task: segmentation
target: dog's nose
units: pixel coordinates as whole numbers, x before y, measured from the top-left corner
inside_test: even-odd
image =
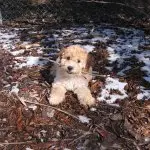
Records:
[[[70,72],[73,68],[72,66],[68,66],[67,68]]]

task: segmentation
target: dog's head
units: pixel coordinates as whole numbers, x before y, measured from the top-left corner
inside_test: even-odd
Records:
[[[59,58],[57,60],[60,64],[60,66],[66,73],[71,74],[80,74],[84,72],[89,72],[89,70],[91,67],[91,58],[90,54],[87,53],[84,49],[77,45],[73,45],[71,46],[70,46],[66,48],[62,49],[59,55]]]

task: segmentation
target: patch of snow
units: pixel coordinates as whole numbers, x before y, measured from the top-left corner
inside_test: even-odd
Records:
[[[92,119],[86,117],[86,116],[79,115],[78,117],[81,122],[84,123],[90,123],[88,122]]]
[[[46,64],[48,61],[49,60],[42,60],[38,57],[30,56],[26,57],[16,57],[17,61],[18,60],[24,61],[24,63],[18,63],[20,64],[16,63],[16,67],[21,68],[26,66],[29,67],[40,65],[41,65],[41,66]]]
[[[52,118],[54,116],[55,112],[55,110],[53,109],[49,109],[47,112],[47,116],[50,118]]]
[[[26,147],[26,150],[35,150],[30,148],[31,147]]]
[[[107,37],[103,38],[104,37],[94,37],[96,38],[92,38],[91,41],[92,43],[101,42],[106,42],[107,41]]]
[[[3,118],[2,121],[6,122],[8,120],[5,118]]]
[[[118,71],[117,75],[124,76],[126,74],[123,72],[130,70],[131,68],[131,66],[127,66],[119,72]]]
[[[104,36],[112,37],[110,36],[115,36],[116,34],[115,30],[111,29],[105,29],[101,32],[104,34],[106,35]]]
[[[116,53],[115,54],[115,50],[111,47],[107,47],[107,52],[108,50],[109,55],[108,59],[110,62],[111,63],[115,61],[119,58],[121,57]]]
[[[91,45],[82,45],[82,46],[88,53],[93,51],[95,47]]]
[[[145,87],[140,87],[140,91],[142,91],[137,95],[137,99],[140,100],[150,100],[150,90],[147,90],[143,88]]]
[[[146,80],[148,82],[150,82],[150,77],[143,77],[145,81]]]
[[[17,82],[16,85],[12,86],[12,88],[10,92],[13,93],[18,94],[19,91],[18,84]]]
[[[85,40],[80,39],[76,39],[72,41],[75,43],[81,43],[85,41]]]
[[[38,49],[37,52],[39,54],[43,54],[43,53],[42,49]]]
[[[106,79],[106,83],[105,88],[103,88],[100,94],[101,96],[97,98],[99,101],[107,101],[105,102],[112,104],[110,103],[114,103],[116,100],[121,100],[127,97],[126,90],[125,92],[124,87],[128,84],[124,82],[120,82],[119,79],[115,78],[107,77]],[[120,91],[120,94],[115,93],[111,94],[111,90],[114,90],[112,89]]]
[[[0,48],[1,47],[6,50],[9,51],[13,49],[15,49],[14,42],[15,40],[16,42],[20,40],[15,38],[17,38],[17,34],[16,31],[9,31],[8,29],[8,32],[5,28],[5,30],[3,29],[1,30],[0,31],[0,46],[1,44]]]
[[[37,109],[37,106],[33,104],[32,104],[27,107],[33,110],[33,111]]]
[[[25,50],[20,50],[18,51],[11,51],[10,53],[15,56],[21,54],[23,54]]]
[[[91,107],[93,108],[90,108],[91,111],[96,111],[98,109]]]

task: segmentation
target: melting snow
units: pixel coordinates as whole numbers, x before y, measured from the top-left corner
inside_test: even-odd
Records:
[[[95,47],[91,45],[82,45],[83,48],[88,52],[92,52],[93,51]]]
[[[18,84],[17,82],[16,85],[12,86],[12,88],[10,92],[13,93],[18,94],[19,91]]]
[[[100,101],[106,101],[108,103],[113,103],[117,100],[119,100],[117,99],[121,100],[127,97],[127,95],[124,89],[124,87],[128,84],[124,82],[120,82],[119,79],[115,78],[116,79],[109,77],[106,79],[106,83],[105,88],[103,88],[101,93],[99,94],[102,96],[98,97],[99,102]],[[117,92],[113,93],[111,93],[111,90],[118,90],[120,91],[119,95]]]
[[[66,28],[59,30],[55,30],[54,34],[48,35],[42,42],[54,43],[48,45],[48,49],[49,48],[59,49],[59,44],[62,46],[67,46],[73,44],[80,44],[89,52],[93,51],[97,43],[102,42],[107,43],[107,49],[109,54],[108,58],[110,65],[105,67],[110,71],[113,69],[113,65],[109,66],[115,62],[118,64],[115,66],[118,70],[117,75],[121,76],[125,76],[126,71],[130,70],[132,66],[127,60],[133,57],[138,58],[136,59],[144,65],[140,69],[145,72],[145,76],[142,78],[148,82],[150,82],[150,51],[139,48],[139,46],[150,43],[150,37],[145,38],[144,31],[131,28],[127,29],[127,28],[113,28],[98,26],[91,29],[90,25],[85,27],[78,27]],[[25,66],[30,67],[38,65],[43,65],[48,62],[44,60],[40,60],[40,58],[31,56],[25,57],[24,56],[20,57],[16,57],[16,56],[24,53],[24,49],[17,51],[15,46],[20,40],[17,34],[18,32],[18,28],[12,31],[6,30],[0,29],[0,44],[2,49],[8,50],[11,54],[15,56],[16,59],[21,61],[20,63],[16,63],[16,68],[21,68]],[[107,101],[108,103],[112,103],[119,99],[123,99],[127,96],[124,87],[126,83],[119,82],[119,79],[107,78],[106,81],[106,87],[102,90],[101,95],[98,99]],[[143,88],[141,88],[141,92],[138,96],[138,99],[145,99],[149,97],[150,91]],[[111,88],[116,90],[118,89],[121,93],[121,95],[117,94],[111,94],[110,91]],[[22,42],[22,46],[26,48],[31,48],[31,44],[28,42]],[[42,47],[38,47],[37,53],[42,54]],[[16,86],[16,90],[14,86],[13,91],[18,92]],[[26,47],[29,43],[30,47]],[[119,33],[118,35],[118,31],[122,31]],[[49,53],[51,54],[55,52]]]
[[[144,87],[140,87],[141,91],[137,96],[137,99],[140,100],[144,99],[145,100],[150,100],[150,90],[145,90]]]
[[[27,147],[26,150],[33,150],[35,149],[31,149],[30,147]]]
[[[17,51],[11,51],[11,54],[15,56],[21,54],[25,53],[24,52],[24,50],[21,50]]]
[[[30,56],[26,57],[16,57],[16,60],[20,60],[25,62],[23,63],[16,63],[16,67],[21,68],[26,66],[29,67],[40,65],[44,65],[49,61],[47,60],[42,60],[38,57]]]
[[[88,122],[92,119],[85,117],[87,116],[78,115],[80,116],[78,116],[80,121],[83,123],[90,123]]]
[[[37,109],[37,106],[33,104],[34,105],[30,105],[27,107],[33,110],[33,111]]]

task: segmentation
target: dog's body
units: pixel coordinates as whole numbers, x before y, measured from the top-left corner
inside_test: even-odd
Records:
[[[68,91],[73,91],[77,96],[81,104],[90,106],[94,104],[95,102],[94,98],[93,98],[89,89],[88,86],[89,81],[93,78],[92,77],[89,73],[91,73],[91,68],[88,54],[84,49],[79,46],[75,45],[71,46],[70,46],[62,50],[59,57],[58,56],[57,62],[61,65],[54,65],[53,70],[55,74],[55,77],[54,82],[52,85],[51,93],[49,101],[51,105],[57,105],[61,103],[65,98],[65,93]]]

